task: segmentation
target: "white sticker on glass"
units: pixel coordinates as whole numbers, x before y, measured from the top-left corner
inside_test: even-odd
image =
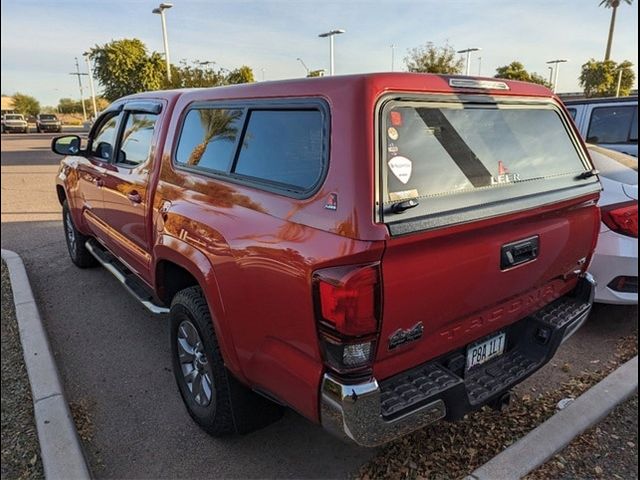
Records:
[[[396,156],[388,162],[389,168],[399,181],[403,183],[403,184],[407,184],[410,179],[412,171],[412,162],[408,158],[401,156]]]

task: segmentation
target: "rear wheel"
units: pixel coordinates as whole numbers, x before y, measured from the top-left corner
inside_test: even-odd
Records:
[[[188,288],[177,293],[172,302],[170,313],[171,321],[170,335],[174,375],[181,395],[189,414],[202,429],[215,437],[235,433],[245,433],[267,425],[282,415],[282,408],[258,395],[238,382],[225,367],[213,326],[211,315],[205,298],[199,286]]]
[[[87,249],[85,244],[90,238],[77,230],[73,222],[73,219],[66,199],[63,204],[63,223],[65,234],[65,238],[70,258],[75,265],[81,268],[86,268],[95,266],[99,263]]]

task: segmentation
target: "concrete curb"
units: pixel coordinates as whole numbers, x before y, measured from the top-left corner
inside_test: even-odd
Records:
[[[63,390],[45,329],[42,323],[22,259],[14,252],[2,249],[1,255],[8,268],[13,294],[16,315],[24,359],[31,387],[34,406],[34,414],[45,475],[48,480],[67,479],[90,479],[91,475]]]
[[[637,356],[613,372],[566,407],[485,464],[477,469],[464,480],[515,480],[521,478],[541,465],[567,446],[573,439],[606,417],[616,406],[629,398],[638,390],[638,358]]]

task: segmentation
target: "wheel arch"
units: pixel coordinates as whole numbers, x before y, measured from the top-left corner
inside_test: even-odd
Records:
[[[210,310],[214,328],[225,364],[235,377],[246,383],[246,379],[242,373],[231,334],[231,330],[226,327],[226,316],[223,302],[212,263],[206,255],[198,249],[180,239],[167,235],[160,235],[154,249],[154,264],[152,276],[157,294],[165,304],[169,305],[174,295],[181,289],[196,285],[201,287]]]

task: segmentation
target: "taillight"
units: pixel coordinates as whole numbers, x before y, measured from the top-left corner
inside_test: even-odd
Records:
[[[634,201],[605,206],[602,209],[602,220],[608,228],[615,232],[620,234],[637,238],[638,236],[638,204]]]
[[[372,264],[327,268],[316,271],[313,276],[315,305],[321,344],[325,361],[332,369],[341,372],[357,370],[370,367],[374,356],[380,318],[380,280],[379,263]]]

